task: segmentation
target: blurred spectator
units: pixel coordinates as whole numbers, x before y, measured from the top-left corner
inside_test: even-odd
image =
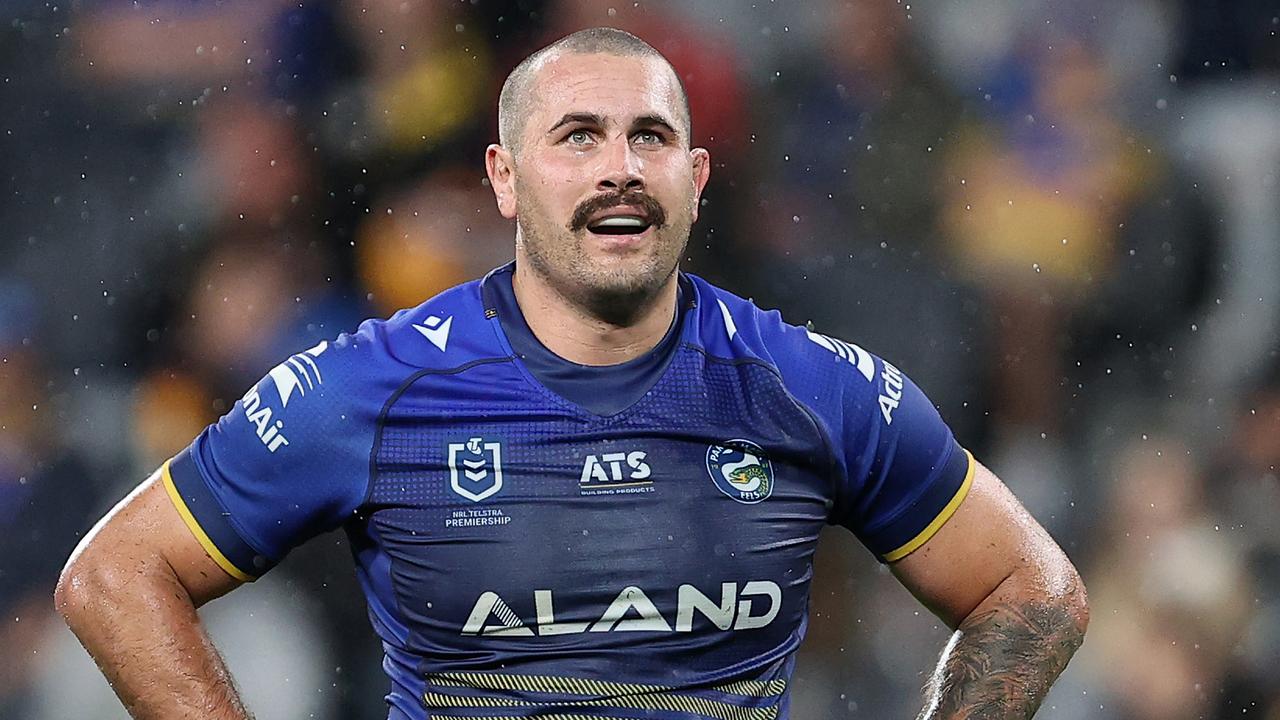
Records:
[[[1197,316],[1202,331],[1191,354],[1192,372],[1198,379],[1196,394],[1203,399],[1217,398],[1220,410],[1205,415],[1207,426],[1220,423],[1237,409],[1231,399],[1246,391],[1274,358],[1274,350],[1280,341],[1280,307],[1275,296],[1275,279],[1280,273],[1280,206],[1276,201],[1280,186],[1280,100],[1277,95],[1280,77],[1250,79],[1197,89],[1184,101],[1181,133],[1175,138],[1178,147],[1186,153],[1218,210],[1219,262],[1211,269],[1212,285],[1207,296],[1212,299]]]
[[[1243,635],[1251,608],[1252,589],[1243,560],[1241,536],[1213,520],[1205,501],[1205,482],[1188,446],[1173,436],[1149,435],[1128,444],[1118,458],[1106,507],[1112,510],[1097,542],[1099,550],[1089,582],[1092,600],[1107,611],[1095,617],[1090,640],[1081,658],[1095,691],[1091,700],[1102,707],[1089,716],[1135,720],[1172,720],[1210,717],[1225,676],[1225,669]]]
[[[211,213],[210,221],[239,226],[234,220],[265,228],[280,229],[291,219],[299,217],[306,209],[305,201],[312,195],[313,173],[305,153],[297,138],[297,130],[285,107],[256,97],[231,95],[212,100],[198,117],[197,150],[191,162],[191,187]]]
[[[73,444],[65,443],[54,430],[61,421],[59,406],[47,392],[52,384],[30,323],[33,308],[29,296],[17,285],[0,283],[0,398],[5,399],[0,405],[0,536],[5,537],[4,553],[0,555],[0,629],[0,718],[30,717],[36,664],[44,650],[44,634],[60,624],[50,600],[60,567],[101,507],[98,493],[88,466]]]
[[[1003,111],[994,118],[995,128],[971,130],[952,146],[950,177],[955,179],[947,189],[946,227],[958,268],[982,284],[999,319],[994,371],[998,372],[995,401],[1003,424],[1016,431],[1057,431],[1061,397],[1057,388],[1064,371],[1059,343],[1071,317],[1113,270],[1118,227],[1141,185],[1148,180],[1147,160],[1127,140],[1127,133],[1108,111],[1107,80],[1090,50],[1076,43],[1027,56],[1010,56],[997,83],[1013,96],[998,99]]]
[[[425,1],[381,0],[345,0],[339,3],[339,25],[350,34],[347,40],[353,45],[360,73],[337,85],[327,99],[324,124],[328,149],[350,159],[368,160],[377,157],[417,156],[427,152],[457,152],[448,145],[459,140],[462,133],[472,129],[482,112],[488,112],[490,65],[488,48],[456,4]]]
[[[478,276],[512,259],[514,227],[496,212],[491,192],[472,169],[445,167],[409,186],[397,189],[385,206],[377,206],[357,230],[357,274],[364,287],[368,288],[380,313],[387,316],[399,309],[415,306],[444,289]]]

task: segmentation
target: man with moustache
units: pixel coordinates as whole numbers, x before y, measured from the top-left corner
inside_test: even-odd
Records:
[[[390,718],[786,718],[795,651],[804,634],[814,547],[824,524],[846,525],[929,608],[955,630],[930,684],[926,718],[1030,718],[1082,639],[1088,616],[1084,589],[1072,564],[996,478],[961,448],[922,392],[895,367],[850,343],[805,330],[677,268],[711,170],[707,150],[691,147],[687,99],[677,75],[658,51],[625,32],[599,27],[575,33],[527,58],[506,80],[499,103],[500,144],[486,149],[486,168],[501,214],[516,221],[514,264],[287,359],[110,513],[69,560],[57,592],[58,606],[135,718],[248,718],[196,614],[197,606],[259,576],[305,539],[335,527],[347,531],[375,630],[384,643]]]

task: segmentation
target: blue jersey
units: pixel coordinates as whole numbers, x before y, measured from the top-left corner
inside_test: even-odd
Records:
[[[292,548],[318,533],[341,527],[348,535],[373,626],[385,647],[389,718],[661,718],[668,720],[786,718],[794,654],[804,636],[815,545],[824,524],[843,524],[885,562],[901,558],[926,542],[957,509],[972,482],[973,463],[921,391],[895,367],[850,343],[800,328],[694,276],[682,275],[681,309],[661,366],[623,406],[592,410],[551,390],[512,347],[493,288],[509,267],[286,359],[163,469],[163,481],[182,516],[210,555],[232,576],[248,581],[267,571]]]

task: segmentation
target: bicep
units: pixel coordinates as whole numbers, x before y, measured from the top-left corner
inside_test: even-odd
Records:
[[[1034,574],[1039,581],[1050,585],[1071,580],[1074,570],[1057,545],[994,474],[975,460],[973,484],[967,496],[955,513],[922,547],[890,566],[896,577],[927,607],[954,628],[1007,579],[1019,572]]]
[[[126,582],[129,576],[154,571],[165,572],[167,568],[187,592],[197,607],[234,589],[241,583],[232,577],[210,556],[176,506],[163,482],[161,471],[157,470],[99,521],[77,549],[68,564],[68,568],[102,577],[114,575],[117,582]]]

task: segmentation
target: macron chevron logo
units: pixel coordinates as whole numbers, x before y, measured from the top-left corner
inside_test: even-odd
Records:
[[[434,314],[427,318],[423,324],[416,324],[412,326],[442,352],[446,350],[447,343],[452,321],[452,316],[442,319]]]

